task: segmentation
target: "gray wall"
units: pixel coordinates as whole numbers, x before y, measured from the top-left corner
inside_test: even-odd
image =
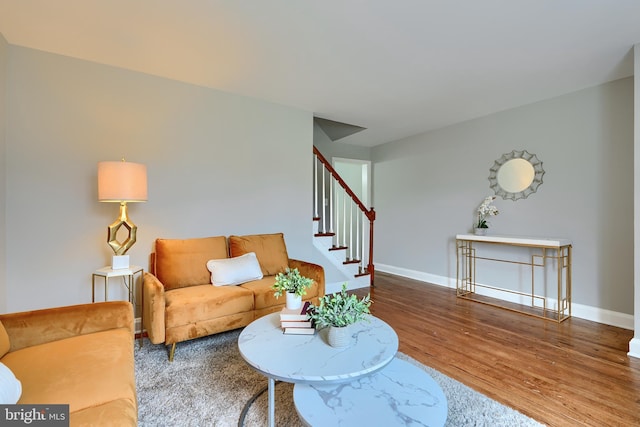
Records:
[[[8,45],[4,37],[0,33],[0,312],[6,311],[7,292],[6,287],[6,209],[5,201],[6,191],[6,133],[7,113],[6,109],[7,99],[6,93]]]
[[[528,199],[514,201],[498,199],[495,203],[501,213],[491,221],[490,233],[532,236],[564,237],[573,240],[573,303],[630,315],[633,311],[633,78],[627,78],[541,102],[509,110],[374,148],[371,153],[374,164],[374,204],[378,214],[376,225],[376,266],[384,265],[443,278],[455,278],[455,234],[471,231],[475,210],[485,196],[493,194],[488,182],[489,169],[501,155],[515,149],[525,149],[539,156],[546,172],[542,186]]]
[[[358,146],[341,143],[340,140],[333,142],[326,134],[318,124],[314,123],[313,132],[314,130],[313,142],[314,144],[326,159],[331,162],[333,157],[339,157],[362,160],[371,160],[371,148]]]
[[[6,254],[7,312],[86,302],[91,300],[91,272],[110,263],[111,251],[106,242],[106,227],[118,216],[118,205],[97,202],[96,162],[124,158],[148,165],[149,202],[130,205],[129,214],[138,227],[138,241],[129,252],[132,263],[146,267],[156,237],[180,238],[257,233],[284,232],[290,256],[306,260],[313,256],[311,211],[312,189],[312,113],[134,72],[9,45],[7,86],[6,193],[0,197],[6,204]],[[124,288],[112,280],[110,288],[113,298],[125,298]]]
[[[89,302],[91,271],[109,263],[112,254],[105,241],[106,226],[117,217],[117,205],[96,202],[96,162],[124,157],[147,165],[149,173],[149,202],[130,205],[130,216],[139,227],[137,244],[130,251],[132,263],[146,267],[155,237],[185,237],[284,231],[291,256],[322,263],[312,247],[310,218],[311,182],[311,143],[318,136],[311,113],[138,73],[13,46],[0,39],[0,311],[11,311]],[[544,160],[545,181],[537,193],[524,201],[496,201],[502,213],[492,221],[492,233],[568,237],[574,241],[574,302],[624,313],[633,313],[633,214],[633,79],[626,79],[478,119],[371,149],[345,146],[324,139],[317,142],[325,156],[374,160],[374,204],[379,215],[376,224],[376,263],[447,277],[455,277],[453,235],[470,230],[474,210],[485,195],[491,194],[487,179],[489,168],[498,156],[513,149],[528,149]],[[124,290],[112,282],[112,298],[124,297]],[[278,203],[284,199],[301,203]]]

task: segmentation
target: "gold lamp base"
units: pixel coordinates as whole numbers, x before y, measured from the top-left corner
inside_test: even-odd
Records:
[[[137,226],[128,218],[127,207],[127,202],[120,202],[120,214],[118,219],[108,226],[108,236],[107,240],[108,244],[113,250],[116,256],[123,256],[131,247],[136,241]],[[128,229],[128,237],[122,242],[120,242],[117,237],[118,232],[122,226]]]

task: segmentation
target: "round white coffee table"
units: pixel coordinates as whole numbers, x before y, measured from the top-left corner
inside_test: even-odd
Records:
[[[352,344],[345,348],[334,348],[327,344],[326,329],[318,331],[313,335],[284,335],[280,326],[279,313],[274,313],[258,319],[247,326],[241,333],[238,339],[239,352],[248,364],[268,378],[269,406],[269,426],[274,426],[274,393],[275,379],[292,383],[303,383],[307,384],[320,383],[327,384],[349,382],[362,376],[370,374],[382,368],[393,360],[398,348],[398,337],[394,330],[385,322],[373,316],[368,316],[366,320],[349,326],[354,339]]]
[[[388,365],[371,375],[362,377],[345,384],[295,384],[293,394],[295,407],[301,420],[308,426],[383,426],[387,427],[413,425],[443,426],[447,420],[448,408],[446,397],[437,382],[422,369],[404,360],[395,358]]]

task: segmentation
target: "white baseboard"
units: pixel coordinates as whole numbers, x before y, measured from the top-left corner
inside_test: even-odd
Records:
[[[135,334],[137,334],[141,333],[141,318],[135,318],[134,327]]]
[[[630,330],[634,330],[634,316],[627,314],[585,305],[574,303],[572,303],[572,315],[579,318],[618,327]]]
[[[572,305],[572,316],[583,319],[631,330],[634,330],[634,319],[633,315],[625,314],[595,307],[574,303]],[[376,263],[376,270],[420,281],[447,287],[452,288],[456,287],[456,279],[393,266],[384,264]],[[495,298],[506,300],[513,302],[520,303],[517,296],[511,294],[510,297],[501,292],[478,288],[478,293]],[[549,299],[550,306],[554,304],[553,300]],[[640,349],[639,347],[636,354],[640,354]]]
[[[389,265],[375,263],[375,268],[376,270],[420,281],[456,289],[456,280],[442,276],[422,272]]]
[[[629,345],[629,349],[628,356],[636,358],[640,358],[640,338],[635,338],[635,337],[630,341]]]

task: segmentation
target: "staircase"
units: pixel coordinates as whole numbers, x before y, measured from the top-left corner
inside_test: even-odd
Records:
[[[313,205],[314,237],[314,245],[324,253],[329,261],[348,278],[348,289],[352,289],[373,286],[374,282],[373,243],[373,225],[376,215],[373,208],[368,209],[354,193],[319,151],[314,146],[314,201]],[[327,293],[334,292],[334,289],[327,289]]]

